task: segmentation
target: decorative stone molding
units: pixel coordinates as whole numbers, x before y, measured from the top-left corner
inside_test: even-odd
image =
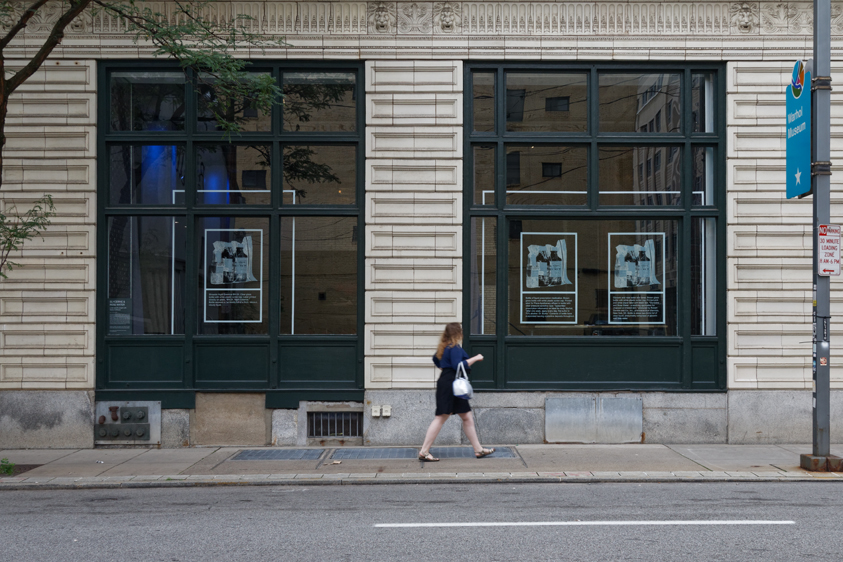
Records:
[[[434,2],[433,6],[434,16],[433,30],[435,34],[458,34],[462,32],[461,4],[458,2]]]
[[[622,35],[732,36],[800,34],[810,35],[812,23],[812,4],[808,2],[597,2],[535,2],[517,1],[495,2],[235,2],[218,1],[206,6],[206,17],[217,22],[231,21],[238,14],[254,18],[246,24],[252,32],[273,35],[315,34],[425,36],[442,34],[476,36],[499,35],[527,36],[542,35]],[[103,35],[121,35],[127,32],[126,23],[102,11],[78,19],[69,30],[75,34],[91,32]],[[59,15],[59,3],[51,3],[30,21],[25,34],[47,34]],[[174,3],[162,2],[138,2],[140,7],[161,13],[175,23],[177,16]],[[832,3],[832,35],[843,35],[843,3]],[[15,10],[21,13],[25,5],[15,2]]]
[[[367,12],[368,14],[368,33],[386,34],[395,33],[395,27],[397,18],[396,13],[396,3],[392,2],[372,2],[368,4]]]
[[[759,4],[751,2],[731,3],[731,34],[741,34],[758,33],[759,11]]]
[[[398,30],[399,34],[419,34],[426,35],[432,33],[433,15],[433,8],[432,3],[427,2],[400,3],[397,10],[398,20]]]

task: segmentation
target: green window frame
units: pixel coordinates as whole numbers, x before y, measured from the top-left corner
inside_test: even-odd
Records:
[[[265,392],[267,408],[297,408],[300,400],[363,400],[364,243],[364,68],[360,62],[262,61],[251,64],[248,71],[270,73],[285,93],[285,103],[275,106],[270,116],[261,115],[245,101],[237,110],[250,119],[243,132],[227,138],[203,117],[200,97],[212,95],[186,71],[183,80],[170,79],[183,71],[174,63],[112,61],[99,63],[98,146],[98,180],[97,345],[96,384],[99,400],[161,400],[164,408],[193,408],[196,391]],[[159,297],[152,313],[133,316],[139,305],[131,301],[146,272],[156,267],[172,268],[163,289],[170,297]],[[133,74],[167,75],[168,85],[151,92],[131,86],[112,96],[111,82]],[[337,281],[343,288],[314,286],[331,259],[336,260]],[[324,112],[310,119],[299,114],[305,96],[324,96],[328,110],[306,105],[305,111]],[[316,311],[321,306],[342,318],[328,326]],[[147,239],[157,241],[163,250],[143,253],[136,249]],[[134,172],[156,166],[165,172],[147,175],[149,182]],[[317,234],[326,228],[341,229],[341,238]],[[174,99],[182,100],[177,111],[161,110]],[[156,116],[150,117],[143,104],[158,104]],[[302,252],[322,251],[295,258],[296,243]],[[150,294],[161,287],[142,288]]]
[[[726,68],[722,63],[629,63],[467,63],[464,68],[464,288],[463,315],[467,346],[488,358],[472,372],[472,384],[488,390],[644,390],[720,392],[726,390]],[[600,251],[605,252],[607,224],[638,224],[643,232],[675,227],[674,239],[658,244],[659,254],[675,260],[675,296],[674,325],[662,330],[603,330],[577,316],[583,304],[563,294],[575,311],[568,326],[539,327],[524,336],[518,331],[517,276],[511,276],[523,258],[525,225],[566,225],[556,237],[583,246],[584,233],[600,233]],[[601,183],[609,156],[626,158],[624,171],[631,185],[654,185],[650,193],[610,195]],[[611,97],[608,82],[633,86],[634,95]],[[600,265],[589,272],[611,280],[612,263],[601,257]],[[637,117],[609,107],[626,96]],[[652,122],[638,122],[645,104],[664,103],[652,110]],[[512,194],[516,189],[541,183],[544,194]],[[512,253],[513,240],[522,239],[521,258]],[[629,80],[637,75],[650,79],[651,87],[640,86],[647,80]],[[566,98],[563,112],[550,102]],[[556,292],[574,294],[580,290],[570,288]]]

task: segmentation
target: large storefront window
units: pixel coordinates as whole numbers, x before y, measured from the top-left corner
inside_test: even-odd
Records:
[[[99,80],[110,90],[101,97],[101,112],[109,126],[100,138],[100,223],[99,281],[107,290],[98,294],[98,388],[106,398],[163,400],[165,407],[190,407],[194,390],[254,390],[266,392],[268,407],[296,407],[300,399],[362,399],[362,279],[358,278],[362,256],[362,128],[364,104],[360,87],[361,64],[321,65],[265,62],[251,70],[274,77],[285,97],[270,113],[261,112],[248,101],[218,97],[212,77],[195,78],[168,64],[128,72],[122,63],[103,63]],[[241,123],[242,133],[228,136],[213,115],[221,113]]]
[[[725,280],[723,275],[725,208],[724,74],[721,66],[544,64],[510,65],[482,64],[466,65],[466,86],[472,97],[466,107],[466,223],[467,295],[465,312],[471,348],[492,357],[474,376],[480,388],[519,389],[684,389],[717,390],[725,388],[724,363]]]

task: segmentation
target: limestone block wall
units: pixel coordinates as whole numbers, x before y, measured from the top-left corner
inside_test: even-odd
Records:
[[[781,61],[741,61],[728,64],[727,88],[728,104],[728,270],[728,372],[730,389],[810,389],[812,385],[811,341],[812,337],[812,199],[787,200],[785,196],[785,86],[790,83],[793,61],[802,54],[795,52]],[[839,141],[843,134],[843,100],[838,92],[832,95],[832,163],[839,162],[843,154]],[[831,221],[839,224],[843,217],[843,174],[837,172],[832,175]],[[843,284],[839,278],[832,278],[832,316],[839,318],[843,313]],[[843,63],[832,62],[832,78],[836,90],[843,82]],[[831,388],[843,388],[843,370],[832,363]],[[839,321],[832,318],[832,345],[843,336]]]
[[[31,241],[11,259],[23,266],[9,273],[9,278],[0,282],[0,390],[89,390],[94,388],[95,319],[96,177],[96,61],[62,58],[50,60],[11,97],[6,130],[7,144],[4,150],[3,184],[0,193],[0,207],[6,213],[13,207],[26,211],[46,193],[52,194],[57,214],[44,236]],[[23,61],[7,60],[7,67],[22,67]]]
[[[253,56],[275,59],[366,60],[366,203],[365,334],[367,388],[431,388],[436,374],[428,358],[444,322],[460,320],[462,277],[462,60],[623,60],[730,61],[727,73],[728,307],[729,387],[733,389],[806,389],[810,387],[810,200],[788,201],[784,198],[784,89],[794,58],[809,56],[811,24],[811,2],[653,2],[649,3],[571,2],[342,2],[216,2],[209,8],[218,19],[246,11],[255,17],[255,31],[286,39],[287,44]],[[96,59],[151,59],[152,47],[134,43],[120,22],[102,13],[81,17],[45,65],[12,99],[0,206],[26,205],[49,190],[59,211],[43,241],[35,240],[16,259],[25,265],[0,286],[0,390],[93,389],[94,365]],[[10,68],[20,63],[51,27],[53,15],[33,22],[6,52]],[[843,2],[833,2],[832,47],[838,59],[843,37]],[[843,175],[832,175],[832,220],[843,221],[839,190]],[[834,101],[832,113],[834,141],[843,135],[841,102]],[[843,312],[837,281],[833,283],[832,315]],[[843,374],[832,368],[832,385],[843,389]],[[834,76],[843,84],[843,64],[836,62]],[[834,342],[843,334],[832,321]]]
[[[366,389],[409,388],[433,388],[437,375],[431,357],[445,323],[461,320],[462,292],[462,179],[463,67],[461,61],[377,61],[366,61],[365,84],[367,101],[366,122],[366,160],[365,377]]]

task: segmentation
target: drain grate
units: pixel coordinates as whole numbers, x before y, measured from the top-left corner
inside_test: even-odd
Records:
[[[405,460],[417,458],[418,448],[374,448],[364,447],[362,448],[350,448],[338,449],[332,454],[331,459],[342,460],[365,460],[370,459],[374,460],[395,459]],[[444,459],[467,458],[474,458],[474,450],[470,447],[432,447],[431,454],[435,457]],[[517,458],[516,452],[510,447],[499,447],[489,458]]]
[[[307,412],[307,418],[308,438],[338,438],[361,437],[363,425],[363,412]]]
[[[280,460],[318,460],[324,451],[324,449],[262,449],[258,450],[242,450],[230,460],[239,461]]]

